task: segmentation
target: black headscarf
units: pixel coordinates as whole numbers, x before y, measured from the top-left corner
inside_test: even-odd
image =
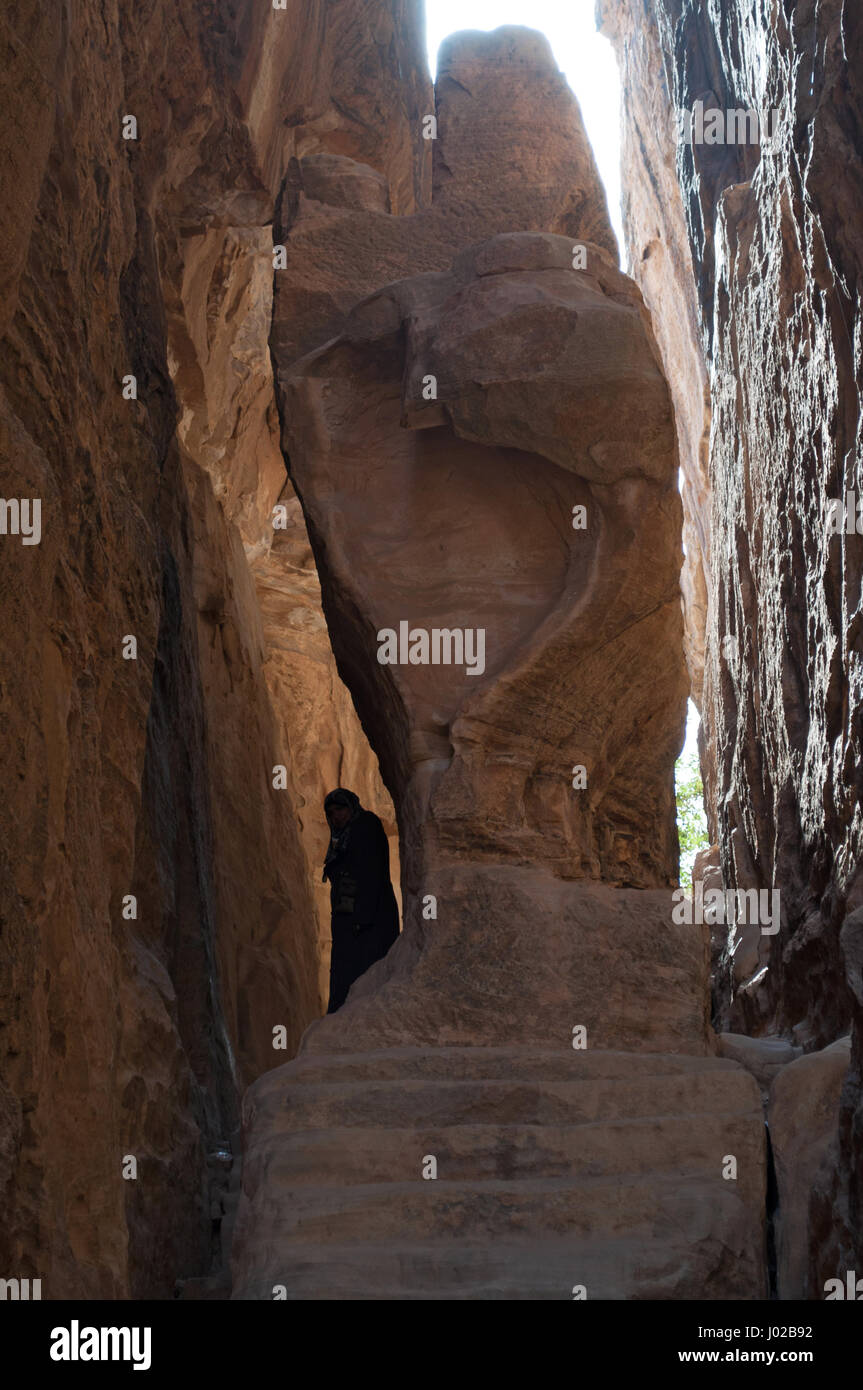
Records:
[[[351,811],[351,816],[346,825],[338,832],[331,826],[331,836],[324,863],[322,881],[330,877],[334,862],[342,856],[348,847],[352,825],[362,809],[359,798],[351,791],[341,788],[337,788],[326,796],[324,803],[325,815],[331,806],[347,806]]]

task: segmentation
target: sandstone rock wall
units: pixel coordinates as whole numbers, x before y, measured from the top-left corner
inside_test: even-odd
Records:
[[[297,169],[281,210],[287,269],[277,270],[272,337],[286,456],[308,520],[336,654],[397,800],[413,913],[435,857],[547,865],[557,874],[649,886],[673,881],[677,838],[669,773],[680,734],[684,685],[678,651],[679,504],[670,402],[643,303],[609,257],[614,245],[601,188],[576,104],[539,35],[503,28],[490,35],[461,35],[443,51],[436,97],[435,181],[431,208],[401,219],[356,194],[370,182],[357,170],[351,207],[345,192],[346,165]],[[481,670],[380,665],[376,635],[401,623],[482,633],[489,646]],[[585,769],[589,794],[573,795],[572,769]],[[608,662],[627,678],[608,682]],[[473,152],[476,140],[486,153],[480,169]]]
[[[692,698],[700,712],[703,693],[708,593],[710,582],[710,485],[707,466],[710,423],[710,395],[684,204],[675,166],[676,144],[669,134],[673,130],[674,62],[661,45],[658,26],[649,14],[599,0],[596,13],[601,28],[615,43],[623,81],[622,138],[622,210],[629,272],[642,289],[651,317],[674,405],[680,457],[680,488],[684,503],[683,539],[685,556],[680,582],[684,601],[685,648]]]
[[[682,341],[692,358],[688,372],[671,371],[684,459],[703,405],[702,373],[691,324],[695,321],[710,383],[709,487],[684,489],[688,533],[705,537],[707,604],[702,712],[708,812],[726,887],[778,887],[782,896],[781,932],[745,939],[727,968],[717,1005],[726,1023],[742,1031],[776,1029],[815,1049],[831,1043],[851,1027],[853,1042],[839,1117],[839,1176],[813,1227],[808,1288],[818,1288],[842,1266],[859,1267],[863,1226],[863,1020],[860,966],[861,704],[859,689],[861,535],[829,533],[829,501],[860,493],[861,67],[863,28],[859,7],[827,3],[701,5],[694,0],[599,0],[598,16],[619,50],[625,92],[630,259],[653,313],[668,369]],[[675,112],[692,112],[700,100],[707,110],[779,113],[779,132],[767,145],[739,139],[677,145]],[[691,623],[702,619],[690,596]]]
[[[285,485],[266,347],[272,280],[270,221],[290,157],[331,148],[381,165],[394,209],[411,212],[429,181],[431,160],[414,133],[429,100],[416,11],[399,3],[266,5],[127,3],[60,8],[14,3],[2,15],[0,263],[0,494],[42,500],[42,542],[28,547],[7,533],[0,546],[4,638],[0,682],[4,775],[0,833],[3,1049],[0,1136],[3,1272],[43,1279],[43,1296],[170,1296],[177,1277],[207,1275],[218,1257],[211,1231],[221,1209],[211,1176],[229,1156],[242,1086],[277,1060],[271,1029],[283,1023],[290,1051],[320,1007],[326,972],[316,915],[321,775],[293,750],[308,713],[293,688],[280,688],[250,565],[269,563],[271,508]],[[320,766],[333,781],[350,776],[386,814],[388,799],[328,651],[304,651],[296,663],[318,709]],[[286,791],[273,790],[272,769],[281,763],[290,772]],[[138,1179],[122,1179],[123,1155],[137,1157]],[[125,636],[137,638],[137,660],[122,659]],[[125,115],[137,119],[136,140],[121,138]],[[137,399],[123,399],[125,375],[137,377]]]

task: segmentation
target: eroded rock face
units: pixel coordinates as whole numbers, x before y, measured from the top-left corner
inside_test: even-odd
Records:
[[[598,272],[574,273],[569,239],[511,234],[462,255],[452,273],[394,285],[358,307],[345,334],[320,353],[278,374],[285,421],[284,442],[318,554],[336,652],[402,808],[405,847],[450,856],[551,865],[558,873],[646,885],[672,881],[675,846],[668,771],[680,725],[683,685],[679,663],[668,659],[679,633],[673,443],[669,403],[630,284],[591,246]],[[464,654],[427,652],[426,664],[380,665],[381,632],[398,632],[418,630],[466,633]],[[611,695],[604,679],[608,660],[631,672],[626,688]],[[586,768],[588,797],[571,794],[574,765]],[[438,397],[425,409],[421,383],[432,374]],[[650,745],[632,743],[633,727],[651,726]],[[649,568],[650,585],[632,582]],[[574,728],[568,711],[585,710]],[[574,530],[577,507],[586,523]]]
[[[784,1067],[773,1082],[770,1094],[769,1120],[778,1189],[777,1246],[777,1293],[783,1299],[824,1298],[826,1279],[842,1276],[841,1227],[834,1220],[832,1209],[836,1181],[837,1133],[842,1090],[848,1071],[851,1038],[843,1038],[821,1051],[804,1056]]]
[[[575,104],[538,35],[505,30],[453,39],[441,61],[433,207],[407,218],[308,199],[299,167],[295,194],[283,200],[288,272],[277,271],[272,344],[283,418],[283,446],[309,522],[336,654],[400,808],[403,848],[414,899],[435,855],[551,865],[557,873],[646,886],[672,882],[676,847],[668,770],[679,736],[683,690],[679,641],[676,460],[670,403],[641,299],[605,252],[613,244],[603,197]],[[455,664],[380,665],[378,633],[411,629],[482,634],[483,654]],[[368,296],[355,310],[340,309],[397,268],[414,274]],[[630,672],[625,690],[608,691],[607,662]],[[475,161],[471,119],[487,145],[482,179]],[[572,796],[572,768],[585,768],[590,795]],[[548,152],[530,175],[528,154],[548,132]],[[298,362],[297,355],[341,325],[339,337]],[[633,728],[651,730],[635,746]]]
[[[627,104],[631,221],[630,258],[654,313],[662,349],[680,337],[680,268],[691,262],[695,275],[686,319],[696,313],[711,386],[710,494],[683,493],[690,527],[709,535],[708,603],[703,704],[704,762],[709,814],[727,887],[777,887],[782,893],[782,931],[755,942],[751,972],[720,1002],[731,1028],[790,1032],[809,1048],[823,1048],[851,1028],[853,1043],[839,1117],[839,1156],[831,1219],[823,1203],[814,1229],[838,1231],[834,1253],[842,1268],[859,1268],[863,1257],[861,1049],[863,1045],[857,916],[860,907],[861,811],[859,654],[861,537],[844,529],[846,494],[860,495],[860,241],[863,18],[842,3],[706,7],[691,0],[660,0],[650,11],[627,0],[601,0],[600,19],[619,47]],[[778,129],[773,141],[676,144],[674,112],[692,112],[698,100],[708,109],[754,111],[761,121],[778,112]],[[686,437],[701,408],[702,389],[692,373],[679,373],[674,394],[688,403],[678,417]],[[665,219],[658,216],[656,188],[667,192]],[[841,525],[830,526],[831,499]]]
[[[273,299],[272,235],[270,227],[217,226],[173,239],[162,248],[162,280],[168,303],[168,358],[180,408],[177,435],[184,460],[206,475],[226,517],[238,531],[255,580],[252,594],[238,546],[235,561],[240,578],[227,580],[230,589],[240,584],[247,599],[241,627],[254,635],[264,660],[256,675],[269,689],[282,752],[276,765],[285,768],[286,796],[302,847],[303,904],[311,894],[316,906],[319,1008],[326,1008],[329,980],[330,926],[329,890],[320,880],[329,831],[322,810],[324,795],[344,777],[355,786],[365,805],[381,815],[390,833],[396,876],[398,872],[397,832],[392,804],[346,690],[337,675],[321,607],[319,585],[299,504],[285,476],[267,338]],[[199,605],[222,636],[223,576],[206,574],[197,587]],[[323,166],[336,157],[320,155]]]
[[[272,281],[270,221],[289,159],[328,150],[379,164],[393,210],[412,212],[430,179],[430,155],[414,133],[430,99],[416,12],[398,2],[268,5],[80,5],[64,16],[22,3],[4,7],[0,168],[7,194],[1,201],[0,495],[41,500],[41,543],[0,536],[4,636],[0,690],[5,788],[0,824],[4,1050],[0,1103],[1,1263],[4,1273],[42,1279],[43,1298],[170,1296],[178,1276],[206,1276],[218,1259],[211,1232],[220,1201],[211,1181],[237,1122],[239,1090],[277,1059],[271,1029],[281,1023],[290,1051],[320,1007],[320,958],[312,878],[320,875],[318,832],[300,830],[297,811],[320,790],[292,764],[291,710],[274,710],[268,653],[248,558],[262,560],[273,538],[270,511],[284,485],[266,344]],[[327,762],[345,760],[373,797],[373,763],[328,654],[316,695]],[[135,115],[137,140],[122,140],[120,113]],[[138,1179],[123,1180],[124,1154],[138,1159]],[[273,766],[290,770],[286,790],[273,790]],[[125,636],[137,638],[137,659],[122,659]],[[136,376],[137,399],[122,396],[125,375]]]
[[[597,244],[617,261],[617,245],[608,220],[605,196],[583,128],[577,101],[557,69],[547,40],[538,33],[504,26],[494,32],[461,34],[441,46],[435,101],[437,137],[420,141],[433,155],[433,198],[407,217],[383,195],[376,170],[358,160],[349,178],[347,160],[332,161],[298,154],[289,164],[273,228],[274,242],[284,247],[284,263],[275,278],[275,304],[271,343],[275,362],[283,365],[315,349],[341,331],[346,315],[364,295],[371,295],[387,283],[429,271],[449,270],[458,251],[496,234],[532,230],[554,233]]]

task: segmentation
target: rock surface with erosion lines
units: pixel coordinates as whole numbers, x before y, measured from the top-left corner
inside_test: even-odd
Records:
[[[861,355],[863,260],[860,219],[863,202],[863,10],[840,1],[706,6],[698,0],[599,0],[597,17],[617,49],[626,96],[624,150],[629,258],[650,309],[675,402],[686,482],[683,498],[690,569],[701,567],[705,587],[684,591],[690,628],[703,633],[703,680],[693,667],[693,693],[700,698],[706,807],[724,888],[777,890],[782,896],[779,933],[735,932],[716,973],[718,1026],[741,1033],[776,1034],[819,1054],[850,1032],[852,1042],[835,1131],[836,1163],[829,1190],[813,1192],[806,1258],[809,1297],[846,1270],[863,1270],[863,879],[860,638],[863,553],[856,512],[863,489],[863,359]],[[701,102],[705,139],[678,140],[681,121]],[[711,113],[720,113],[724,139],[706,138]]]
[[[219,1278],[226,1199],[224,1164],[238,1161],[239,1098],[247,1083],[286,1054],[273,1051],[273,1029],[281,1026],[291,1056],[306,1025],[321,1013],[326,967],[316,906],[321,860],[321,780],[345,770],[396,832],[392,807],[327,643],[297,640],[288,700],[276,674],[284,641],[265,632],[249,562],[265,566],[273,537],[271,510],[285,486],[267,338],[272,309],[272,212],[289,162],[339,143],[344,157],[379,163],[395,211],[410,214],[430,182],[430,156],[413,135],[430,98],[418,11],[395,0],[297,0],[280,13],[269,5],[189,0],[103,7],[86,0],[66,11],[15,0],[3,7],[0,144],[0,495],[41,501],[41,542],[0,535],[0,729],[5,776],[0,819],[0,1073],[0,1274],[42,1279],[43,1298],[171,1298],[177,1286]],[[302,750],[309,699],[317,714],[315,773]],[[378,36],[356,63],[357,24]],[[136,139],[123,139],[123,114],[135,115]],[[283,792],[272,787],[276,765],[290,774]],[[125,1155],[136,1158],[138,1180],[124,1179]],[[302,599],[323,623],[314,588]]]

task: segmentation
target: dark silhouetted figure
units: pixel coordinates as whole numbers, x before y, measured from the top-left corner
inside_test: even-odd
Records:
[[[390,878],[388,841],[379,817],[361,806],[359,799],[353,792],[340,788],[327,794],[323,807],[332,833],[324,865],[323,880],[330,880],[332,947],[328,1014],[341,1007],[352,984],[375,962],[384,956],[399,935],[398,908]]]

